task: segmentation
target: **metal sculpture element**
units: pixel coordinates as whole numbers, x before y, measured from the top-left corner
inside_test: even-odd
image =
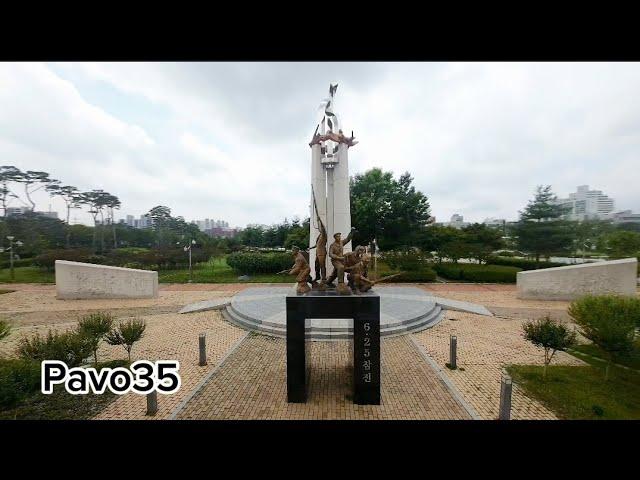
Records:
[[[325,98],[321,103],[319,109],[324,109],[324,114],[320,122],[318,123],[314,132],[312,140],[309,145],[311,146],[315,144],[329,142],[344,143],[351,147],[359,142],[354,140],[353,130],[350,137],[345,136],[339,126],[339,120],[333,109],[335,102],[335,94],[337,90],[338,84],[330,84],[329,91],[329,98]],[[327,149],[327,152],[332,153],[335,146],[330,144]],[[328,131],[325,131],[325,126],[328,127]],[[317,130],[321,130],[320,134]]]
[[[317,203],[314,190],[312,185],[312,196],[317,220],[320,233],[317,238],[315,246],[310,248],[316,248],[315,266],[315,277],[314,282],[317,282],[320,278],[320,283],[317,284],[320,290],[324,290],[326,282],[326,267],[327,243],[328,235],[325,227],[318,212]]]

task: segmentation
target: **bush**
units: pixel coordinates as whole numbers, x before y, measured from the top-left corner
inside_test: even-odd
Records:
[[[502,256],[494,256],[489,256],[487,263],[493,265],[511,266],[519,268],[523,270],[530,270],[558,267],[567,265],[568,264],[554,262],[540,261],[537,268],[535,260],[532,260],[520,258],[514,258]]]
[[[242,252],[234,252],[227,257],[227,264],[236,271],[242,274],[271,273],[276,273],[291,267],[294,261],[291,253],[287,252],[272,253]]]
[[[103,263],[104,261],[103,257],[95,255],[89,250],[85,249],[59,249],[55,250],[48,250],[34,257],[32,264],[48,271],[55,271],[55,260],[62,260],[91,263]]]
[[[129,363],[131,361],[131,351],[135,342],[139,341],[142,337],[146,328],[145,321],[138,319],[132,319],[125,322],[121,322],[118,327],[105,335],[105,340],[111,345],[121,345],[127,351]]]
[[[95,313],[86,315],[79,320],[79,332],[86,337],[89,342],[90,342],[94,357],[94,362],[97,368],[98,362],[97,352],[100,342],[106,334],[110,332],[113,322],[113,318],[110,313]]]
[[[32,266],[35,259],[31,258],[21,258],[19,259],[14,259],[13,266],[14,264],[14,268]],[[11,264],[10,265],[10,260],[3,260],[0,264],[0,268],[4,269],[9,268],[10,268]]]
[[[92,353],[92,344],[84,335],[77,330],[74,330],[63,333],[53,333],[50,329],[46,338],[36,334],[30,338],[26,337],[20,340],[17,351],[19,357],[26,360],[35,360],[40,362],[44,360],[57,360],[65,362],[70,367],[75,367],[81,365]]]
[[[544,349],[544,356],[543,379],[546,379],[547,367],[558,350],[563,351],[575,344],[576,336],[575,332],[568,329],[567,326],[554,322],[549,315],[535,321],[524,323],[522,327],[524,332],[525,339],[529,341],[535,345]]]
[[[395,282],[432,282],[436,280],[436,272],[429,268],[421,268],[423,269],[403,272],[398,276],[391,279],[388,281]]]
[[[11,326],[6,320],[2,319],[0,319],[0,340],[1,340],[9,335],[11,330]]]
[[[430,256],[415,249],[408,250],[394,250],[385,252],[381,255],[381,259],[390,267],[395,270],[399,270],[405,272],[422,270],[428,266],[428,260]]]
[[[34,360],[14,359],[0,359],[0,408],[5,409],[11,408],[27,397],[37,392],[40,387],[40,364]]]
[[[625,297],[614,295],[606,295],[596,296],[588,295],[571,303],[568,313],[579,326],[583,335],[608,353],[609,357],[604,379],[608,379],[610,366],[616,355],[624,355],[632,350],[635,333],[635,327],[640,324],[640,299],[635,297]]]
[[[432,268],[441,276],[451,280],[461,280],[475,282],[498,283],[516,283],[516,273],[521,270],[520,268],[509,266],[447,263],[435,263]]]

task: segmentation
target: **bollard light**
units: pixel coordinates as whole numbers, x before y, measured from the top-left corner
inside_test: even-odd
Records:
[[[146,415],[148,416],[152,416],[156,414],[158,410],[158,402],[157,395],[158,395],[156,390],[153,390],[151,393],[147,394],[147,408]]]
[[[203,366],[207,365],[206,354],[206,336],[203,332],[199,336],[199,366]]]

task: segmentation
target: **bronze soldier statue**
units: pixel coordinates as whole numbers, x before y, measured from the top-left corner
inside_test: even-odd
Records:
[[[334,241],[331,245],[328,252],[333,266],[333,271],[331,275],[327,280],[327,284],[331,284],[337,277],[338,280],[338,284],[336,288],[337,292],[341,294],[350,294],[351,292],[349,288],[344,283],[344,263],[345,259],[343,251],[343,247],[351,241],[355,228],[353,227],[345,240],[342,240],[340,232],[334,234]]]
[[[366,273],[370,257],[365,255],[360,258],[358,262],[351,266],[345,267],[345,270],[349,272],[353,284],[352,289],[357,294],[370,290],[375,283],[366,277]]]
[[[365,247],[361,246],[357,246],[352,252],[349,252],[344,255],[345,259],[344,263],[345,269],[347,273],[347,282],[349,287],[353,290],[354,288],[353,278],[348,268],[357,264],[362,258],[366,251]]]
[[[303,294],[309,292],[311,289],[308,284],[308,280],[310,279],[310,268],[308,262],[299,247],[293,245],[292,250],[292,254],[295,260],[293,267],[289,270],[284,270],[278,274],[287,273],[291,275],[296,275],[296,280],[298,283],[296,290],[297,294]]]

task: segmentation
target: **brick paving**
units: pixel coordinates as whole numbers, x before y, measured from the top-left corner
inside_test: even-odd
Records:
[[[96,419],[166,419],[180,403],[213,368],[229,349],[244,336],[246,332],[226,322],[219,312],[203,312],[186,316],[174,314],[161,316],[148,323],[144,338],[134,349],[135,358],[153,361],[163,359],[179,360],[180,364],[179,372],[182,384],[179,391],[170,395],[158,395],[158,413],[152,417],[146,417],[146,396],[130,393],[119,397],[97,416]],[[198,337],[200,333],[206,333],[207,360],[208,366],[198,366]],[[120,347],[116,358],[122,358],[123,351]],[[114,347],[105,346],[103,350],[113,349]],[[113,350],[109,356],[115,356]]]
[[[285,340],[251,333],[177,416],[178,419],[362,419],[470,419],[469,415],[455,399],[442,381],[423,359],[413,344],[405,337],[383,339],[381,343],[381,405],[353,405],[352,400],[352,343],[348,341],[320,342],[309,343],[311,368],[307,403],[301,404],[288,404],[286,397],[286,345]]]
[[[498,415],[501,376],[505,365],[514,364],[543,365],[543,354],[541,350],[524,340],[521,330],[523,318],[508,318],[488,317],[461,312],[447,311],[444,320],[431,329],[413,334],[413,338],[424,347],[439,366],[444,367],[449,361],[449,338],[452,334],[457,336],[457,360],[458,370],[443,369],[456,388],[483,419],[496,419]],[[512,419],[557,419],[554,414],[538,402],[528,397],[514,384],[512,398]],[[553,365],[585,365],[582,361],[566,353],[557,352],[552,362]]]

